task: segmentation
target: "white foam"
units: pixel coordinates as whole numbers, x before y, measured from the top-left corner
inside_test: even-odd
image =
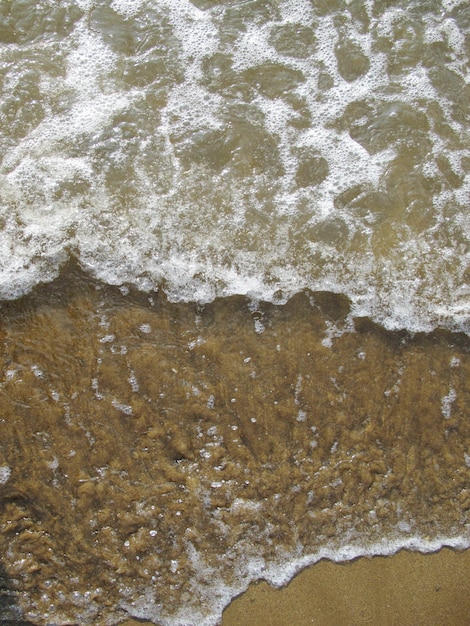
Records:
[[[307,24],[312,23],[314,19],[314,15],[311,2],[307,0],[292,0],[287,3],[281,3],[279,8],[282,16],[283,23],[296,23]]]
[[[117,12],[126,17],[131,17],[136,15],[140,10],[145,3],[145,0],[112,0],[111,7]]]
[[[442,0],[442,4],[445,10],[449,12],[450,12],[457,8],[457,7],[464,6],[467,4],[467,0]]]
[[[450,388],[449,393],[443,397],[442,396],[441,403],[441,408],[442,414],[445,419],[450,419],[452,412],[452,406],[457,398],[456,391],[452,388]]]
[[[111,48],[98,23],[89,28],[89,14],[95,2],[79,2],[86,14],[61,44],[60,55],[66,78],[60,82],[45,70],[38,81],[45,116],[20,139],[6,141],[0,179],[4,227],[0,233],[0,298],[14,298],[55,277],[71,253],[97,278],[115,285],[131,284],[150,292],[163,284],[170,300],[205,302],[235,293],[282,303],[301,289],[333,290],[350,296],[354,314],[369,316],[389,328],[428,330],[440,325],[467,331],[470,295],[463,284],[468,236],[468,133],[455,111],[455,95],[436,92],[434,75],[421,62],[390,78],[386,52],[376,52],[377,36],[388,40],[399,52],[407,42],[394,34],[405,24],[409,10],[389,7],[377,17],[368,3],[369,30],[362,28],[344,11],[341,29],[332,14],[320,16],[308,0],[281,0],[274,20],[259,15],[231,23],[234,14],[243,18],[244,4],[199,8],[189,1],[114,0],[112,6],[123,18],[142,25],[142,38],[148,36],[146,8],[157,9],[168,23],[167,49],[145,52],[184,70],[184,77],[157,86],[149,79],[148,87],[123,85],[122,66],[137,60]],[[356,186],[380,192],[389,168],[401,150],[396,140],[368,146],[394,111],[413,111],[424,115],[436,102],[461,145],[434,131],[422,131],[431,148],[417,172],[437,181],[432,199],[430,226],[417,234],[408,227],[406,210],[401,218],[357,210],[354,204],[338,207],[338,195]],[[464,79],[468,71],[463,31],[458,19],[427,10],[422,31],[423,46],[446,41],[452,52],[443,68]],[[268,93],[242,73],[267,63],[302,72],[303,79],[293,83],[291,90]],[[271,36],[280,26],[313,28],[316,42],[305,58],[279,54]],[[371,62],[368,71],[350,82],[342,79],[334,47],[345,39],[355,42]],[[224,90],[206,86],[205,63],[217,53],[233,63]],[[386,218],[402,239],[396,249],[381,256],[372,247],[380,220]],[[298,182],[298,169],[309,156],[326,159],[328,172],[316,185]],[[4,79],[11,91],[22,84],[26,52]],[[450,185],[435,161],[444,155],[454,176]],[[449,206],[456,235],[445,236]],[[342,120],[352,105],[358,107],[357,120]],[[330,86],[319,88],[320,75],[329,74]],[[297,126],[299,110],[312,122]],[[156,93],[161,94],[158,105],[149,104]],[[357,239],[363,243],[355,250],[351,244]],[[126,187],[136,191],[126,196]]]
[[[11,475],[11,468],[7,465],[3,465],[1,466],[0,467],[0,484],[3,484],[2,485],[7,483]]]
[[[115,399],[112,400],[112,405],[119,411],[126,415],[132,415],[133,411],[132,407],[123,403],[122,403]]]

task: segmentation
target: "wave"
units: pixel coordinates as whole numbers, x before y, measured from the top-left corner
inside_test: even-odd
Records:
[[[469,333],[469,218],[468,55],[465,2],[421,6],[420,2],[382,6],[313,4],[304,0],[284,0],[280,3],[180,1],[177,6],[167,0],[111,3],[69,0],[58,7],[46,4],[27,13],[27,4],[12,8],[0,49],[1,79],[0,254],[0,299],[14,299],[57,276],[61,266],[74,257],[84,269],[108,284],[133,285],[145,291],[162,289],[172,301],[206,302],[236,294],[278,303],[305,289],[343,293],[351,299],[354,316],[367,316],[390,329],[428,331],[439,326]]]

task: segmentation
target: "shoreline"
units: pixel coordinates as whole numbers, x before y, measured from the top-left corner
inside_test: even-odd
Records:
[[[220,626],[291,626],[294,622],[298,626],[327,626],[373,624],[385,626],[418,626],[431,624],[435,626],[467,626],[470,613],[470,580],[467,575],[470,568],[470,549],[460,550],[444,547],[436,552],[425,554],[404,549],[391,556],[360,557],[352,560],[338,563],[323,559],[299,572],[288,584],[280,588],[275,588],[263,581],[252,583],[246,592],[235,598],[225,610]],[[151,626],[152,622],[137,620],[126,620],[121,626]]]

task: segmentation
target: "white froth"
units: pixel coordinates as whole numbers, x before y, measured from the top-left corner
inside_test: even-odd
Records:
[[[449,12],[453,11],[454,9],[467,4],[467,0],[442,0],[442,5],[445,10]]]
[[[313,22],[313,17],[312,4],[307,0],[291,0],[289,3],[281,3],[279,8],[282,16],[282,21],[285,23],[297,23],[308,24]]]
[[[11,475],[11,468],[7,465],[4,465],[0,466],[0,484],[6,484],[8,481]]]
[[[191,131],[196,132],[212,127],[217,128],[222,126],[217,114],[221,103],[220,97],[216,94],[208,94],[203,88],[193,81],[189,81],[174,87],[169,96],[168,105],[163,113],[165,126],[166,129],[178,132],[183,136]],[[187,140],[191,141],[191,137]]]
[[[262,64],[273,60],[273,53],[267,39],[268,33],[264,30],[253,25],[246,30],[239,38],[235,49],[233,53],[233,68],[237,71],[242,71]]]
[[[174,2],[169,4],[169,14],[171,18],[174,32],[182,46],[182,57],[185,63],[186,71],[186,81],[191,82],[202,77],[200,65],[202,59],[216,52],[218,47],[217,29],[211,19],[210,13],[206,13],[197,9],[192,3],[185,1],[180,1],[177,9]]]
[[[452,412],[452,406],[455,401],[457,397],[455,390],[451,388],[448,394],[441,398],[441,410],[442,414],[445,419],[450,419]]]
[[[126,415],[132,415],[133,411],[132,407],[124,404],[115,399],[112,400],[112,405],[119,411]]]
[[[117,12],[122,15],[126,17],[131,17],[137,14],[146,0],[112,0],[111,7]]]
[[[170,300],[208,300],[237,293],[282,303],[300,289],[336,290],[350,296],[354,313],[370,316],[387,327],[427,330],[439,325],[466,330],[470,296],[461,285],[465,266],[464,237],[469,225],[464,211],[470,190],[468,136],[458,116],[458,94],[436,89],[435,68],[419,62],[390,77],[387,54],[376,49],[380,37],[400,55],[416,37],[424,46],[445,45],[451,50],[442,67],[449,82],[467,80],[465,35],[458,20],[438,11],[426,11],[418,29],[414,13],[408,21],[408,9],[388,8],[377,18],[371,2],[365,4],[370,26],[360,26],[344,9],[340,28],[334,11],[322,16],[308,0],[282,0],[273,8],[241,3],[200,8],[188,1],[113,0],[111,6],[145,44],[155,31],[148,29],[147,8],[158,8],[167,29],[144,56],[157,64],[140,86],[123,86],[123,67],[137,65],[144,59],[113,49],[98,23],[89,28],[94,0],[76,2],[86,13],[60,45],[60,53],[65,75],[61,80],[40,69],[38,102],[44,106],[44,114],[21,139],[6,141],[0,176],[4,222],[0,237],[0,298],[13,298],[56,276],[71,252],[97,277],[115,285],[131,284],[149,292],[163,283]],[[460,204],[452,215],[452,226],[461,232],[459,245],[442,244],[433,256],[434,230],[414,234],[406,224],[388,224],[405,238],[395,256],[378,256],[371,246],[382,214],[347,205],[338,209],[337,196],[355,186],[380,191],[389,167],[400,153],[396,142],[379,142],[371,148],[360,132],[374,136],[387,121],[386,103],[424,115],[436,104],[461,145],[438,130],[424,130],[430,149],[421,166],[423,175],[444,183],[434,191],[431,208],[436,229],[445,230],[448,208]],[[369,60],[361,76],[345,81],[338,66],[337,44],[352,41]],[[283,27],[312,30],[316,42],[300,55],[276,49]],[[255,79],[258,66],[293,75],[291,89],[269,90]],[[314,185],[298,179],[299,166],[308,158],[325,159],[328,170]],[[23,86],[24,69],[5,74],[4,83],[10,92]],[[373,107],[352,125],[340,121],[357,104]],[[205,68],[217,55],[230,68],[207,78]],[[344,251],[357,236],[364,241],[357,251]],[[449,1],[442,5],[449,12],[462,4]],[[182,71],[171,80],[172,63]],[[307,121],[298,125],[299,110]],[[126,196],[128,186],[137,192]]]
[[[116,100],[121,104],[127,100],[122,94],[108,92],[109,78],[113,71],[118,57],[104,42],[99,36],[88,29],[85,23],[77,25],[74,34],[74,40],[72,48],[67,56],[67,72],[65,83],[75,93],[76,103],[72,111],[77,124],[87,124],[80,127],[81,132],[90,126],[100,129],[110,113],[116,109]]]

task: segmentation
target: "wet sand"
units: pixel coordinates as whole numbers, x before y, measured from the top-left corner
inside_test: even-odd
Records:
[[[416,552],[402,551],[391,557],[360,558],[356,560],[339,564],[323,560],[303,571],[286,586],[280,589],[276,589],[263,582],[253,584],[246,593],[235,599],[224,613],[221,626],[357,626],[364,624],[391,626],[466,626],[470,623],[470,550],[459,552],[448,549],[443,549],[436,553],[424,555]],[[128,620],[123,626],[151,623],[132,620]]]

